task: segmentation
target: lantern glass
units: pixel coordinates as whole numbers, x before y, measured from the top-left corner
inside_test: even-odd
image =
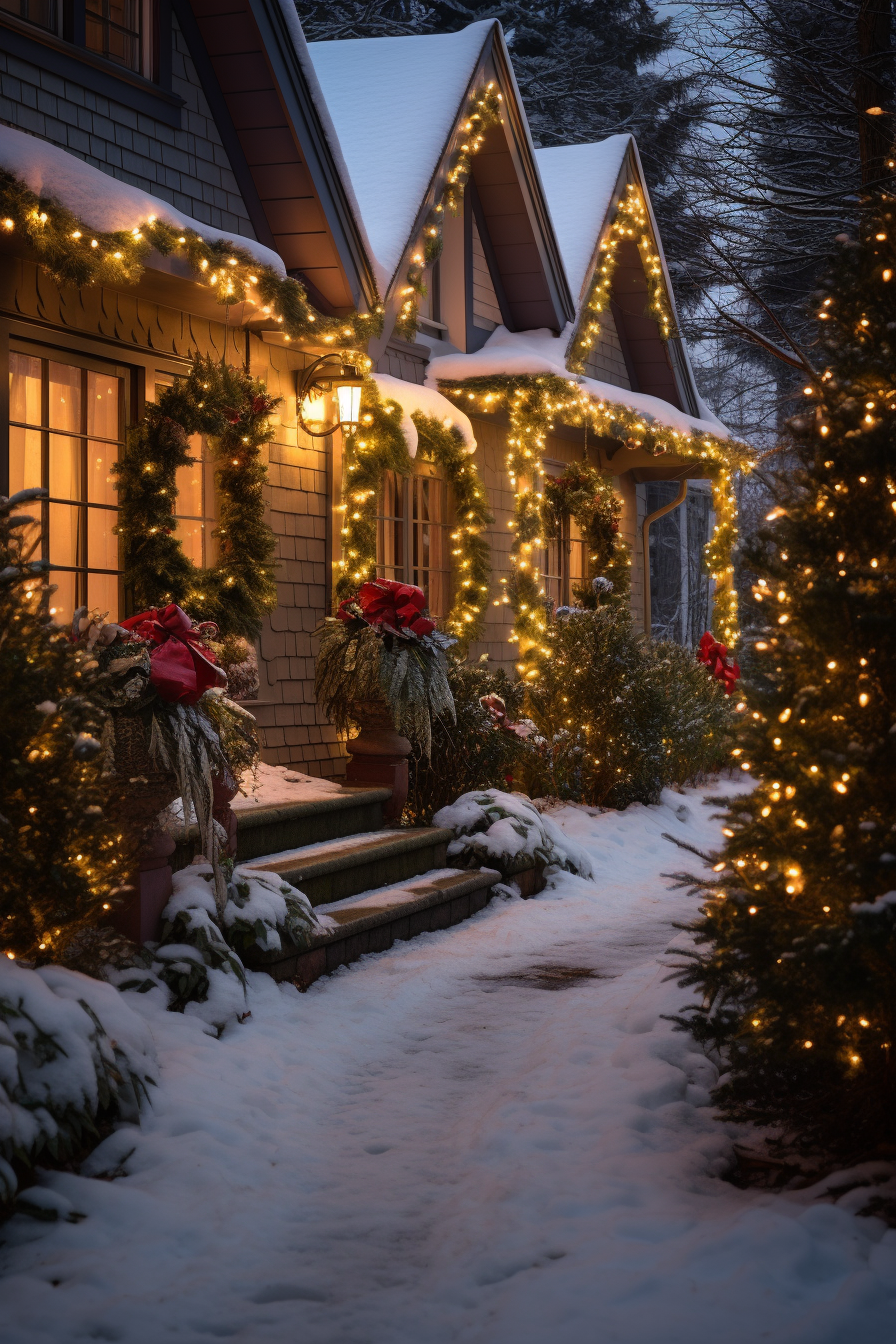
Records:
[[[361,383],[341,384],[336,387],[340,422],[344,429],[355,429],[359,421],[360,413]]]

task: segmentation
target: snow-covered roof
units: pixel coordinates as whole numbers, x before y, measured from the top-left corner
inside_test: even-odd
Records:
[[[634,140],[628,133],[614,135],[599,142],[536,149],[536,159],[571,291],[577,306],[582,302],[591,263],[608,214],[613,193],[626,155]]]
[[[495,21],[489,20],[473,24],[456,33],[405,37],[361,39],[312,43],[307,46],[338,141],[376,262],[390,280],[395,274],[429,184],[456,123],[463,98]]]
[[[565,365],[565,353],[573,328],[569,325],[557,338],[548,328],[513,334],[500,325],[477,352],[444,355],[430,360],[427,371],[427,386],[437,387],[439,380],[459,381],[471,378],[547,373],[567,379],[586,390],[595,398],[627,407],[639,415],[645,415],[679,433],[709,433],[720,439],[728,439],[730,435],[726,426],[701,403],[706,418],[693,417],[663,399],[591,378],[570,374]]]
[[[152,216],[179,228],[191,228],[207,241],[224,240],[247,251],[261,264],[266,264],[283,276],[286,268],[278,254],[253,239],[214,228],[181,212],[167,202],[141,189],[116,179],[60,148],[27,133],[0,124],[0,166],[24,182],[38,195],[57,200],[92,228],[104,232],[131,230]]]
[[[464,440],[470,450],[476,450],[476,441],[470,420],[459,408],[432,386],[420,386],[387,374],[371,374],[382,396],[398,402],[403,411],[402,428],[407,440],[411,457],[415,457],[418,439],[416,427],[410,417],[415,412],[440,420],[446,426],[453,425],[459,429]]]

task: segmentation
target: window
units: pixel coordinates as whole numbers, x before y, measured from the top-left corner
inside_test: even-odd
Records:
[[[150,78],[154,77],[153,64],[154,0],[0,0],[0,13],[6,13],[41,28],[75,47],[85,49],[124,69]]]
[[[380,577],[416,585],[426,592],[428,607],[434,616],[444,617],[450,608],[450,535],[448,486],[431,463],[421,461],[416,464],[415,474],[408,479],[388,471],[385,476],[377,521],[377,572]]]
[[[576,605],[577,599],[574,589],[581,585],[589,571],[586,543],[575,520],[565,517],[561,524],[561,536],[548,544],[541,554],[541,575],[545,596],[556,606]],[[566,464],[544,461],[544,465],[547,476],[560,476]]]
[[[142,35],[142,16],[143,0],[86,0],[85,29],[85,44],[88,49],[132,71],[141,72]]]
[[[111,466],[119,459],[124,433],[124,381],[121,371],[103,372],[99,365],[91,367],[29,354],[10,354],[10,492],[42,485],[50,494],[42,506],[41,557],[50,562],[50,578],[58,590],[50,597],[50,609],[60,623],[69,622],[76,607],[86,604],[108,614],[113,621],[119,614],[119,582],[118,537],[112,532],[117,520],[117,498]]]
[[[704,549],[711,536],[713,524],[712,499],[709,489],[699,482],[691,482],[684,504],[665,515],[652,524],[649,535],[649,554],[651,597],[651,632],[654,638],[670,639],[688,647],[695,647],[711,624],[712,582],[703,562]],[[645,486],[645,510],[649,513],[670,502],[678,492],[679,482],[651,482]]]
[[[59,21],[56,0],[0,0],[0,11],[6,12],[54,33],[58,31]]]

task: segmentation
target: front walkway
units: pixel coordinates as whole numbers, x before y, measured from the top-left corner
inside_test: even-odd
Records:
[[[534,901],[498,901],[463,925],[401,945],[319,982],[304,996],[254,976],[248,1021],[215,1040],[195,1020],[149,1011],[163,1066],[163,1085],[142,1130],[120,1130],[94,1157],[95,1170],[128,1172],[110,1181],[56,1174],[46,1179],[86,1219],[45,1225],[17,1218],[1,1230],[3,1344],[65,1344],[80,1340],[195,1344],[222,1337],[249,1344],[672,1344],[724,1338],[726,1344],[888,1344],[896,1335],[896,1232],[811,1197],[744,1192],[717,1178],[730,1152],[731,1132],[713,1119],[706,1092],[716,1071],[688,1039],[659,1018],[688,997],[664,976],[661,956],[695,903],[660,877],[688,861],[660,833],[712,845],[719,827],[693,791],[662,806],[595,816],[568,809],[563,822],[596,856],[594,884],[566,875]]]

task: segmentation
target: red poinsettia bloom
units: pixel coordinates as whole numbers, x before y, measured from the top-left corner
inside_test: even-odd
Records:
[[[422,614],[425,608],[426,600],[423,590],[415,586],[388,580],[373,580],[362,585],[356,600],[361,609],[364,619],[371,625],[383,627],[393,633],[401,635],[409,632],[419,637],[428,636],[436,627],[436,623]],[[346,603],[340,605],[340,615]]]
[[[741,675],[739,667],[734,661],[729,662],[727,657],[728,651],[726,646],[717,642],[709,631],[702,637],[696,656],[698,661],[707,667],[713,677],[723,682],[726,695],[730,695],[734,689],[735,684]]]

